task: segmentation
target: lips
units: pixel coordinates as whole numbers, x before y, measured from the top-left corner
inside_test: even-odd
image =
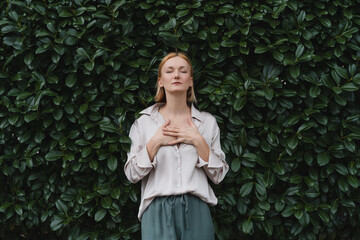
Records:
[[[172,84],[176,85],[181,84],[183,83],[179,82],[173,82]]]

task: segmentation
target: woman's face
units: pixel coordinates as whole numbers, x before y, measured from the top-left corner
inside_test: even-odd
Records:
[[[191,70],[189,65],[186,60],[178,56],[176,56],[166,61],[161,70],[161,76],[158,80],[159,87],[164,87],[166,94],[186,92],[189,88],[193,86],[193,78],[191,75]]]

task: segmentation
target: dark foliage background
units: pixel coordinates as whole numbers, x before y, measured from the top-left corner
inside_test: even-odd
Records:
[[[226,153],[231,170],[222,184],[214,187],[219,199],[219,205],[212,209],[217,239],[360,239],[360,207],[359,157],[360,121],[359,95],[360,77],[359,65],[360,53],[360,2],[353,0],[289,0],[243,1],[227,0],[194,1],[137,0],[122,1],[58,0],[26,0],[22,1],[6,0],[0,2],[0,223],[0,239],[140,239],[137,215],[140,194],[138,185],[131,185],[126,179],[122,169],[130,143],[127,136],[130,126],[141,110],[153,103],[154,88],[159,61],[169,51],[180,50],[189,54],[195,69],[195,84],[199,109],[208,111],[216,116],[221,129],[223,149]]]

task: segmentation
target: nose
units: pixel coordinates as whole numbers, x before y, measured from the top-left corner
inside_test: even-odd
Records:
[[[178,70],[175,70],[174,72],[174,76],[175,78],[179,78],[179,74]]]

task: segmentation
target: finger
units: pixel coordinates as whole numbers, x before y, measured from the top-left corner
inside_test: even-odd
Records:
[[[164,126],[163,131],[170,131],[175,132],[179,132],[179,129],[175,127],[165,127]]]
[[[175,132],[165,131],[162,133],[167,136],[172,136],[176,137],[179,136],[179,133]]]
[[[182,142],[181,141],[179,138],[175,140],[168,143],[170,145],[174,145]]]

